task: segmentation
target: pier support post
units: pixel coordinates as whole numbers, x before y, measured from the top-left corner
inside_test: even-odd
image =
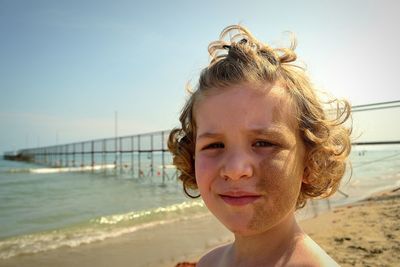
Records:
[[[164,186],[165,182],[165,159],[164,144],[165,140],[164,135],[164,130],[161,135],[162,141],[162,183]]]
[[[133,136],[131,136],[131,150],[132,152],[131,157],[131,161],[132,177],[136,176],[135,175],[135,162],[134,158],[135,148],[135,144]]]
[[[91,141],[91,159],[92,173],[94,170],[95,163],[94,156],[94,141]]]
[[[138,135],[138,178],[141,178],[142,176],[141,161],[141,150],[140,152],[141,146],[141,135]]]

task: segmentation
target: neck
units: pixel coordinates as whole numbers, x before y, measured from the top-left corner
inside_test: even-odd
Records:
[[[258,263],[270,262],[272,266],[280,262],[284,263],[289,258],[292,253],[296,243],[303,234],[294,217],[294,213],[292,215],[282,221],[277,225],[267,231],[253,235],[247,236],[235,235],[235,240],[229,252],[230,258],[233,262],[231,266],[258,266]]]

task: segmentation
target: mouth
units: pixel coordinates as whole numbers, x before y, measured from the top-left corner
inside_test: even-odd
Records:
[[[234,206],[242,206],[250,204],[254,202],[260,198],[262,196],[257,194],[245,192],[227,192],[229,193],[224,193],[219,195],[223,201],[229,205]]]

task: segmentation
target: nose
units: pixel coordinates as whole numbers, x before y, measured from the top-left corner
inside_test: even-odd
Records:
[[[253,176],[254,169],[253,166],[253,161],[252,156],[245,152],[240,150],[235,150],[237,151],[232,151],[227,154],[223,161],[220,170],[220,176],[226,179],[236,180]]]

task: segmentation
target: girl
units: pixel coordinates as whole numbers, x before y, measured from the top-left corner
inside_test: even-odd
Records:
[[[350,105],[345,101],[335,100],[337,112],[335,118],[328,118],[323,109],[323,104],[318,99],[304,69],[294,64],[296,58],[294,40],[290,48],[273,48],[259,41],[245,27],[235,25],[224,28],[218,41],[213,42],[208,46],[212,61],[201,73],[197,87],[186,103],[180,117],[181,127],[173,130],[169,137],[169,148],[173,155],[173,160],[179,171],[185,193],[190,196],[189,190],[198,190],[207,207],[236,237],[233,243],[215,249],[201,258],[197,266],[247,266],[337,266],[336,262],[329,256],[308,236],[299,227],[295,219],[295,210],[304,206],[308,198],[327,197],[335,192],[344,173],[350,148],[350,131],[342,125],[350,116]]]

